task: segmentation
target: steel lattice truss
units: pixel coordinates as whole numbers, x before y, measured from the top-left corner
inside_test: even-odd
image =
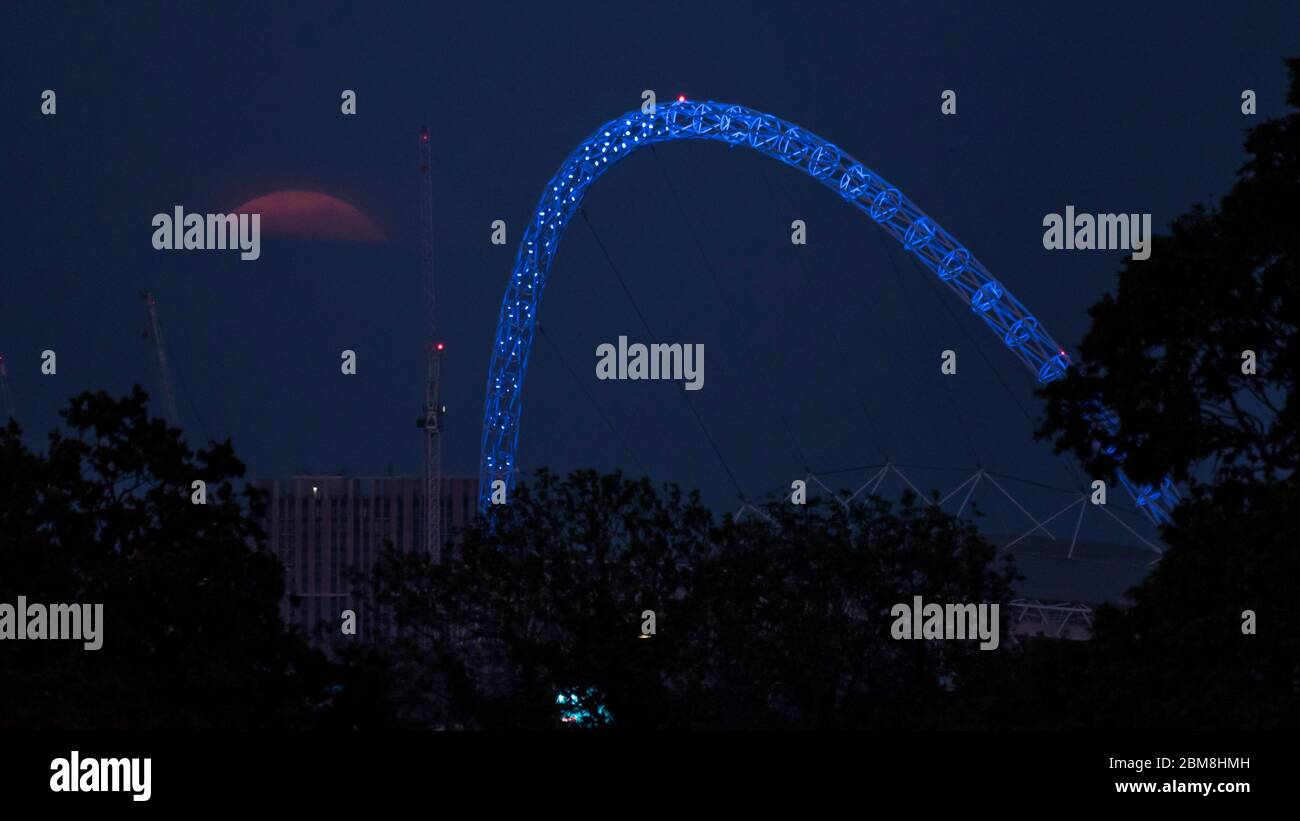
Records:
[[[579,208],[588,187],[619,159],[646,145],[682,139],[710,140],[749,147],[802,170],[869,216],[949,287],[1042,384],[1061,378],[1071,363],[1068,355],[1033,315],[964,246],[880,175],[819,136],[775,117],[737,105],[708,102],[680,101],[656,107],[652,113],[632,112],[603,125],[573,151],[547,185],[521,242],[502,304],[488,372],[480,468],[480,509],[489,508],[493,480],[504,480],[508,489],[513,487],[521,414],[521,394],[542,293],[565,228]],[[1168,511],[1177,499],[1168,479],[1160,489],[1135,485],[1120,471],[1120,480],[1139,508],[1158,524],[1169,520]],[[1115,415],[1100,407],[1089,420],[1112,435],[1119,428]]]
[[[1066,558],[1073,558],[1085,512],[1091,507],[1089,493],[1081,491],[1070,503],[1041,519],[1030,512],[1024,504],[1001,484],[990,471],[980,468],[941,497],[931,498],[905,473],[901,466],[893,463],[870,466],[878,469],[851,493],[836,493],[817,473],[809,472],[803,478],[806,483],[819,487],[833,501],[844,508],[864,494],[868,496],[878,495],[884,481],[892,477],[899,480],[922,500],[941,509],[949,502],[960,498],[960,503],[953,514],[960,518],[980,483],[986,482],[1014,505],[1032,526],[1014,538],[998,545],[1003,549],[1009,549],[1024,540],[1039,534],[1051,541],[1057,541],[1057,537],[1047,526],[1057,519],[1078,508]],[[1098,505],[1098,509],[1148,548],[1158,554],[1163,554],[1163,548],[1144,537],[1120,519],[1104,505]],[[750,514],[759,516],[772,523],[777,523],[761,503],[746,501],[732,514],[737,521]]]
[[[1019,627],[1026,624],[1039,627],[1043,633],[1059,638],[1070,628],[1079,628],[1089,635],[1093,628],[1094,611],[1088,604],[1070,602],[1046,603],[1031,599],[1016,598],[1007,603],[1013,615],[1013,625]]]

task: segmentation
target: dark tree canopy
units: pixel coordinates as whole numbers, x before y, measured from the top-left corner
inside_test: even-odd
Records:
[[[1108,295],[1090,309],[1092,324],[1080,347],[1080,361],[1067,377],[1044,388],[1049,413],[1039,435],[1053,438],[1058,449],[1074,451],[1098,477],[1107,475],[1114,467],[1092,449],[1097,433],[1084,419],[1092,403],[1103,402],[1118,414],[1123,426],[1117,441],[1102,440],[1129,454],[1125,469],[1138,481],[1158,482],[1167,471],[1183,482],[1273,481],[1292,477],[1300,463],[1300,410],[1292,400],[1300,361],[1300,232],[1295,221],[1300,194],[1300,111],[1250,128],[1245,146],[1249,155],[1229,193],[1214,207],[1199,207],[1174,221],[1169,234],[1155,236],[1149,260],[1124,262],[1115,296]],[[1300,59],[1291,59],[1289,104],[1300,109]],[[1243,351],[1255,352],[1257,373],[1243,374]]]
[[[956,721],[967,676],[987,662],[975,641],[897,641],[890,636],[891,608],[918,595],[935,602],[1006,602],[1013,574],[968,524],[907,498],[896,512],[878,499],[844,508],[772,504],[765,517],[717,522],[695,497],[670,486],[660,492],[648,481],[582,471],[560,478],[541,470],[499,513],[492,528],[470,529],[459,552],[439,567],[407,554],[389,553],[373,580],[372,603],[389,614],[402,634],[393,651],[421,673],[417,691],[394,694],[409,719],[434,726],[555,728],[558,716],[557,695],[590,690],[619,728],[797,727],[921,727]],[[644,610],[656,612],[656,635],[639,638]]]
[[[138,388],[120,400],[101,392],[79,394],[62,413],[68,431],[50,433],[47,453],[34,453],[24,445],[16,421],[0,430],[0,602],[14,604],[21,594],[30,603],[103,603],[103,647],[87,652],[80,641],[5,641],[0,677],[0,726],[36,728],[225,728],[282,726],[305,722],[313,698],[307,675],[322,664],[300,641],[286,633],[278,612],[283,586],[278,559],[260,550],[261,498],[235,488],[245,470],[226,441],[192,453],[179,431],[148,415],[147,396]],[[191,504],[193,480],[206,481],[207,504]]]
[[[1300,195],[1300,112],[1252,127],[1244,144],[1249,155],[1230,191],[1214,208],[1199,207],[1175,221],[1168,236],[1157,236],[1150,260],[1124,263],[1116,293],[1094,305],[1078,368],[1067,378],[1044,389],[1049,413],[1039,433],[1078,455],[1102,477],[1114,466],[1096,454],[1083,414],[1093,403],[1104,402],[1120,415],[1123,430],[1113,444],[1129,455],[1124,467],[1138,481],[1156,481],[1168,470],[1192,490],[1162,534],[1169,550],[1124,606],[1099,611],[1092,642],[1077,647],[1032,645],[1025,660],[1003,672],[1025,685],[1022,710],[994,707],[999,722],[1033,726],[1258,729],[1300,726],[1300,515],[1300,431],[1295,389],[1300,363],[1300,234],[1295,220]],[[1289,104],[1300,110],[1300,59],[1291,59]],[[1255,353],[1256,373],[1243,372],[1244,351]]]

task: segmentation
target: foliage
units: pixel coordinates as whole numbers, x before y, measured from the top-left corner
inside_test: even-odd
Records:
[[[1094,306],[1077,373],[1044,389],[1049,411],[1040,433],[1079,455],[1100,476],[1114,467],[1098,457],[1081,414],[1092,402],[1107,402],[1124,422],[1116,446],[1129,454],[1125,469],[1137,480],[1156,480],[1167,470],[1185,481],[1189,494],[1162,535],[1169,549],[1149,577],[1132,591],[1129,606],[1104,608],[1097,617],[1094,641],[1080,647],[1031,646],[1022,668],[1003,671],[1028,686],[1018,715],[990,687],[991,711],[1008,725],[1174,728],[1300,728],[1300,601],[1294,591],[1300,563],[1300,411],[1293,401],[1300,364],[1300,235],[1295,226],[1295,203],[1300,200],[1300,112],[1251,128],[1245,143],[1249,156],[1229,194],[1213,208],[1199,207],[1174,222],[1169,235],[1157,237],[1149,261],[1125,263],[1116,293]],[[1291,59],[1289,103],[1300,109],[1300,59]],[[1257,354],[1257,374],[1243,372],[1244,350]],[[1246,611],[1255,614],[1252,634]]]
[[[492,523],[469,530],[457,555],[438,566],[393,551],[382,558],[369,591],[374,613],[382,611],[394,620],[393,652],[408,662],[427,660],[421,682],[437,682],[442,697],[431,707],[427,689],[395,697],[409,720],[439,726],[551,728],[558,726],[557,697],[593,688],[617,728],[851,727],[938,726],[959,707],[964,678],[983,664],[975,642],[896,641],[890,637],[891,607],[918,594],[938,602],[1005,602],[1014,573],[969,526],[909,497],[896,512],[878,499],[844,508],[772,504],[764,517],[716,522],[694,494],[585,470],[561,478],[540,470],[532,484],[521,485]],[[655,611],[655,636],[640,637],[645,610]]]
[[[1098,434],[1083,418],[1094,402],[1106,403],[1124,422],[1117,440],[1100,439],[1128,455],[1126,470],[1137,481],[1159,482],[1167,470],[1182,481],[1220,483],[1268,482],[1292,478],[1300,464],[1300,410],[1292,401],[1300,360],[1300,234],[1295,225],[1295,203],[1300,201],[1300,113],[1294,112],[1251,129],[1245,144],[1249,156],[1229,194],[1215,207],[1199,206],[1173,222],[1170,234],[1155,236],[1149,260],[1124,262],[1115,296],[1107,295],[1089,310],[1093,322],[1081,345],[1078,366],[1041,392],[1049,401],[1047,419],[1038,433],[1079,456],[1096,475],[1105,475],[1114,467],[1091,445]],[[1290,104],[1300,109],[1300,58],[1288,61],[1291,72]],[[1243,351],[1257,354],[1257,374],[1243,374]]]
[[[14,420],[0,431],[0,601],[15,606],[20,595],[29,603],[103,604],[103,647],[88,652],[80,641],[5,641],[0,673],[0,726],[11,728],[250,728],[309,724],[317,693],[312,682],[327,674],[327,664],[285,631],[278,612],[283,586],[278,560],[259,549],[262,500],[256,492],[235,489],[244,469],[227,440],[192,453],[176,429],[147,414],[147,396],[138,388],[120,400],[101,392],[79,394],[62,413],[68,432],[51,432],[45,455],[29,451]],[[191,503],[192,481],[207,482],[207,504]]]

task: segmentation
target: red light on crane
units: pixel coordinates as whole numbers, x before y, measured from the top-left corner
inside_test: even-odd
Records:
[[[441,351],[445,350],[444,349],[444,343],[440,342],[436,344],[436,350]]]

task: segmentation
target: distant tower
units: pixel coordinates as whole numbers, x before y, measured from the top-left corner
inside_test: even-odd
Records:
[[[152,336],[160,373],[160,377],[164,392],[165,404],[169,424],[174,427],[179,427],[178,415],[170,376],[167,364],[165,348],[157,308],[157,302],[149,291],[141,291],[140,294],[146,305],[149,322],[149,327],[145,334],[146,337]]]
[[[424,511],[425,551],[435,562],[440,560],[442,511],[441,506],[441,458],[440,439],[441,417],[444,411],[439,398],[440,362],[444,345],[437,338],[433,243],[433,227],[430,134],[425,126],[419,133],[420,206],[421,240],[421,272],[424,284],[424,339],[426,350],[426,381],[424,415],[416,424],[424,429],[425,439]]]

